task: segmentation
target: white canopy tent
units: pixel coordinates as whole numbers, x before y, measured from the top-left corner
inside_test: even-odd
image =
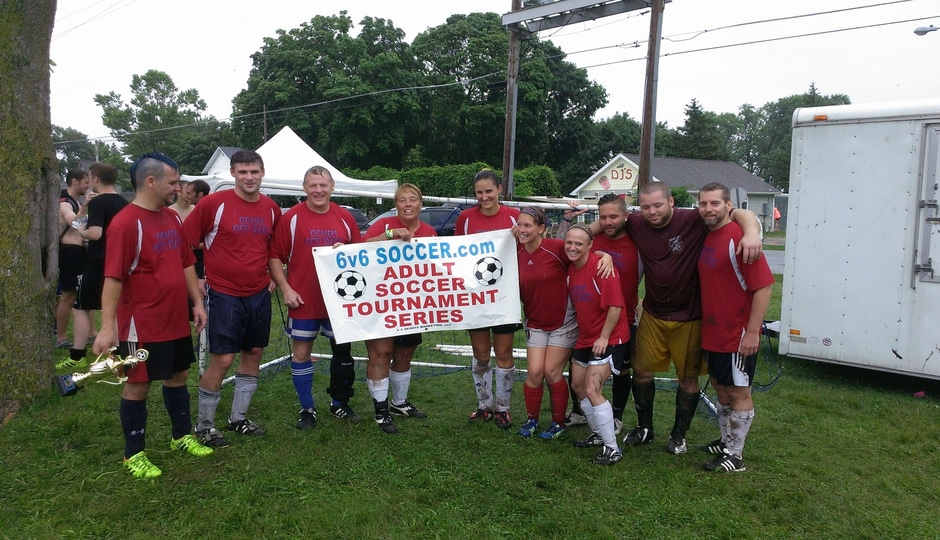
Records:
[[[335,182],[334,195],[360,196],[392,198],[399,183],[395,180],[378,181],[355,179],[348,177],[327,161],[308,145],[287,125],[257,150],[265,163],[265,174],[262,184],[262,191],[269,195],[303,195],[302,181],[305,171],[316,164],[322,166],[329,170]],[[234,180],[227,171],[205,176],[182,175],[183,180],[204,180],[208,182],[213,192],[222,189],[231,189],[234,185]]]

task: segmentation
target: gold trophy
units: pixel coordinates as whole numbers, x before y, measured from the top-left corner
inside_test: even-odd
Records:
[[[102,377],[112,374],[116,377],[117,381],[98,380],[98,383],[119,385],[127,380],[126,372],[138,364],[146,361],[150,353],[144,349],[137,349],[133,355],[129,355],[123,359],[114,354],[115,348],[111,348],[107,354],[98,355],[97,360],[90,365],[88,373],[76,373],[53,377],[54,384],[62,396],[74,395],[80,388],[85,380]]]

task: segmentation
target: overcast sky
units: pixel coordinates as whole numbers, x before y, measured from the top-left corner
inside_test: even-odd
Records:
[[[940,25],[940,3],[935,0],[886,1],[867,0],[796,0],[773,2],[766,0],[674,0],[665,6],[656,118],[674,128],[684,123],[684,108],[694,97],[706,111],[735,112],[744,103],[760,106],[781,97],[804,92],[813,82],[822,94],[845,93],[856,103],[940,97],[940,31],[917,37],[912,31],[918,26]],[[231,116],[231,100],[246,84],[251,65],[250,55],[261,48],[263,37],[274,37],[277,29],[292,29],[316,15],[334,15],[344,8],[356,24],[365,16],[388,19],[405,32],[407,43],[424,30],[440,25],[453,13],[488,12],[507,13],[512,0],[484,0],[417,2],[410,0],[349,0],[342,2],[299,0],[59,0],[51,51],[53,67],[51,102],[53,124],[76,129],[92,137],[108,136],[93,95],[114,91],[129,99],[131,76],[155,69],[167,72],[180,89],[196,88],[213,116],[223,120]],[[568,61],[587,69],[589,78],[607,88],[609,102],[596,119],[606,118],[620,112],[641,120],[649,20],[648,9],[542,32],[539,38],[552,41],[568,54]]]

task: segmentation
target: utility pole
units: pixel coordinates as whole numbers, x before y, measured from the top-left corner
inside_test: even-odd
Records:
[[[509,44],[509,57],[506,90],[506,114],[504,134],[503,167],[502,166],[503,178],[506,186],[505,197],[512,200],[514,192],[514,180],[513,176],[517,102],[518,98],[518,79],[521,43],[520,29],[518,23],[507,26],[510,33]],[[522,0],[512,0],[512,6],[511,11],[519,11],[522,6]]]
[[[662,31],[662,14],[664,10],[665,0],[652,0],[646,72],[643,116],[637,185],[639,190],[652,180],[652,168],[651,164],[655,148],[656,114],[656,103],[658,76],[659,53]]]

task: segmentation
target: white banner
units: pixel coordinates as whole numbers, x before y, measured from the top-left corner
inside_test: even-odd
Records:
[[[406,243],[399,240],[344,245],[337,248],[327,247],[312,248],[322,293],[337,342],[341,343],[446,329],[469,329],[521,322],[516,242],[508,229],[464,236],[417,238]]]

